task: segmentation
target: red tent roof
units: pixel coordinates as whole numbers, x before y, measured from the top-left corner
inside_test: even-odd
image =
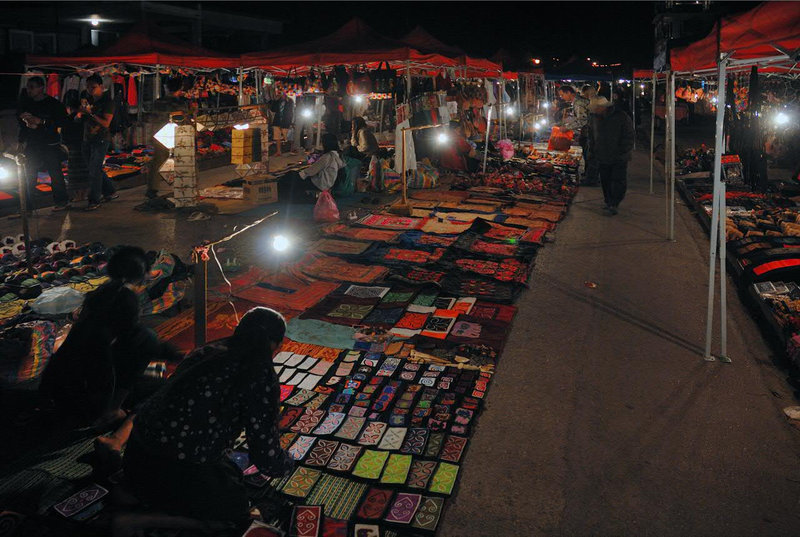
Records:
[[[413,30],[401,38],[400,40],[410,46],[424,53],[428,53],[439,54],[453,58],[466,55],[465,52],[458,47],[448,45],[442,42],[428,32],[422,26],[416,26]]]
[[[284,47],[272,51],[248,53],[241,56],[244,67],[255,67],[284,70],[315,66],[350,64],[365,64],[375,62],[395,62],[412,61],[440,66],[454,64],[454,60],[435,53],[424,53],[401,41],[397,41],[381,35],[371,28],[362,19],[354,18],[330,35],[300,44]]]
[[[202,68],[215,68],[236,67],[240,64],[238,57],[227,56],[183,41],[161,31],[155,26],[142,22],[133,27],[115,43],[91,55],[73,56],[44,56],[28,55],[25,62],[29,65],[69,65],[73,66],[91,64],[128,63],[133,64],[175,66]]]
[[[784,2],[772,1],[762,3],[754,9],[745,13],[724,18],[716,24],[708,36],[690,45],[672,50],[670,62],[672,69],[677,72],[691,72],[714,68],[716,64],[718,50],[717,43],[719,37],[719,52],[732,53],[732,58],[740,60],[763,58],[781,55],[777,47],[792,54],[800,46],[800,2]]]

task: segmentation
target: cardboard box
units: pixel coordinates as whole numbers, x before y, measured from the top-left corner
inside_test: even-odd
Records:
[[[265,174],[246,176],[243,187],[243,198],[254,203],[265,204],[274,203],[278,201],[278,195],[277,180],[276,176]]]

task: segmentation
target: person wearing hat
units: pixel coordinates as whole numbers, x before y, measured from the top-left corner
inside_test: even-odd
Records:
[[[623,111],[618,109],[603,96],[594,98],[590,103],[589,110],[593,115],[590,132],[590,146],[592,150],[592,158],[596,163],[604,196],[605,206],[604,211],[609,215],[617,215],[618,207],[624,198],[627,186],[627,169],[634,143],[634,131],[631,117]]]

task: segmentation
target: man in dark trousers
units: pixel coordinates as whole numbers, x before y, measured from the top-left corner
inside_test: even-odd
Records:
[[[104,91],[102,79],[99,75],[95,74],[87,78],[87,98],[82,100],[81,107],[75,118],[83,121],[84,131],[83,153],[87,163],[90,190],[87,210],[95,210],[100,207],[101,200],[110,201],[118,197],[115,187],[103,169],[104,160],[111,141],[111,137],[109,128],[114,115],[114,103],[108,93]]]
[[[30,77],[26,84],[27,94],[20,99],[18,119],[20,125],[19,136],[20,151],[24,153],[27,159],[26,165],[27,171],[26,185],[29,207],[34,207],[34,195],[38,171],[44,169],[49,173],[55,206],[52,211],[61,211],[69,208],[69,199],[62,170],[62,161],[67,158],[61,149],[61,139],[58,129],[64,125],[68,119],[65,108],[60,102],[45,93],[45,81],[41,76]]]
[[[590,145],[593,149],[593,157],[597,164],[605,202],[604,212],[608,215],[616,215],[618,211],[618,206],[624,198],[627,186],[627,166],[630,159],[634,143],[634,131],[632,121],[629,115],[623,111],[618,109],[604,97],[599,97],[592,100],[590,104],[590,112],[594,114],[590,131]]]

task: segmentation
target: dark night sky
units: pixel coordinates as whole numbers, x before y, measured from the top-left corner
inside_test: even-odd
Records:
[[[601,63],[622,63],[645,67],[652,65],[653,49],[653,18],[656,12],[656,3],[643,1],[611,2],[371,2],[203,2],[210,9],[246,13],[285,21],[284,34],[276,45],[295,43],[329,34],[354,16],[359,16],[378,31],[390,37],[399,37],[419,24],[445,43],[456,45],[476,56],[489,57],[501,48],[523,57],[527,53],[544,58],[558,57],[563,61],[571,56],[596,58]],[[751,8],[756,2],[723,2],[714,4],[727,12]]]

